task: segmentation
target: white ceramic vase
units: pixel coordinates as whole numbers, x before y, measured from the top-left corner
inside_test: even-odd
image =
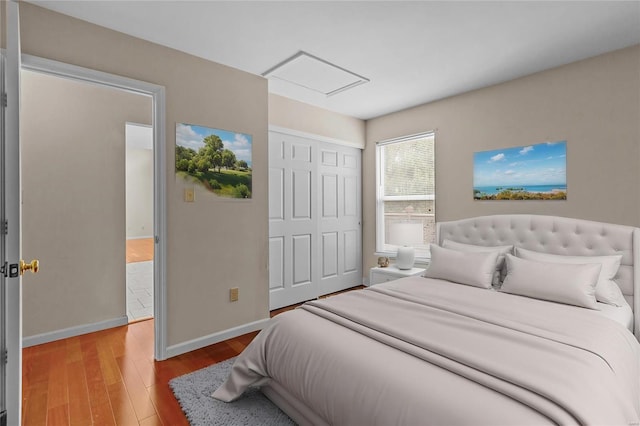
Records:
[[[413,247],[403,246],[405,247],[399,247],[397,252],[396,261],[396,265],[399,269],[404,270],[413,268],[414,263],[415,259],[415,253]]]

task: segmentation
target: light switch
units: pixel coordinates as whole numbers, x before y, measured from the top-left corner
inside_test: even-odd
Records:
[[[184,193],[184,201],[187,202],[194,202],[195,200],[195,192],[194,188],[185,188]]]

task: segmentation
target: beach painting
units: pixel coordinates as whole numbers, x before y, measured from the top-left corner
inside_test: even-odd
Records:
[[[198,183],[217,196],[231,198],[248,199],[252,198],[252,136],[247,134],[190,124],[176,123],[176,176],[190,182]]]
[[[566,141],[557,141],[474,153],[473,191],[475,200],[567,200],[566,162]]]

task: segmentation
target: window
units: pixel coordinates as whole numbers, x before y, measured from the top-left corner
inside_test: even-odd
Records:
[[[376,249],[378,253],[394,256],[399,246],[414,246],[417,258],[427,258],[429,244],[435,240],[435,168],[434,133],[428,133],[381,142],[377,144],[377,224]]]

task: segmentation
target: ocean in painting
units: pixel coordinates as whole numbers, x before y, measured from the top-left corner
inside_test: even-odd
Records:
[[[474,192],[477,191],[487,195],[494,195],[499,193],[505,190],[510,190],[514,192],[519,192],[524,191],[532,193],[548,193],[560,191],[567,192],[567,186],[564,184],[557,184],[555,185],[542,185],[512,186],[488,186],[474,187]]]
[[[567,200],[566,160],[567,146],[566,141],[555,141],[536,144],[474,153],[473,196],[475,200]]]

